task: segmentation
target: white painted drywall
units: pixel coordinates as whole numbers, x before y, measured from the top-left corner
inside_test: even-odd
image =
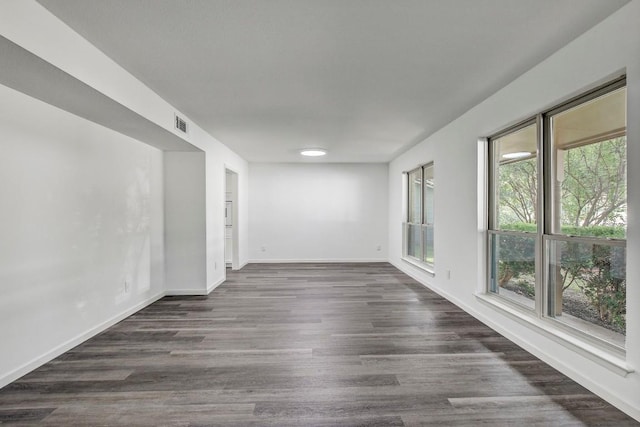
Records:
[[[249,195],[248,182],[248,163],[232,151],[195,125],[191,127],[194,144],[206,152],[206,214],[207,276],[208,291],[212,290],[226,279],[225,259],[225,221],[224,212],[226,205],[226,195],[225,178],[226,170],[229,169],[237,173],[238,189],[236,208],[237,212],[237,233],[239,268],[247,264],[248,260],[248,199]]]
[[[205,152],[164,152],[164,187],[165,247],[165,288],[168,294],[194,295],[207,293],[206,260],[206,201],[205,178]]]
[[[640,307],[640,245],[640,101],[640,1],[634,1],[489,98],[390,163],[389,176],[389,258],[392,263],[458,304],[508,337],[640,420]],[[474,294],[484,286],[483,267],[484,236],[478,220],[478,199],[481,195],[478,186],[478,139],[524,119],[621,72],[626,68],[628,93],[628,183],[628,217],[627,364],[637,371],[624,377],[560,344],[552,339],[480,302]],[[402,172],[429,161],[434,161],[436,173],[435,211],[436,219],[435,249],[436,253],[435,278],[430,276],[401,260],[402,248],[401,224],[403,220]],[[447,279],[447,270],[451,270],[451,278]]]
[[[0,35],[29,51],[146,119],[184,139],[206,153],[205,167],[206,171],[206,274],[207,290],[210,291],[225,280],[224,257],[224,180],[225,166],[238,174],[238,223],[239,261],[241,266],[248,262],[248,163],[234,152],[200,128],[187,117],[138,80],[116,63],[67,26],[34,0],[6,0],[0,6]],[[185,135],[175,130],[173,126],[175,112],[189,121],[189,134]]]
[[[387,261],[387,164],[335,164],[251,163],[249,178],[250,205],[249,220],[250,237],[249,242],[251,261]]]
[[[246,264],[248,256],[248,163],[190,121],[190,132],[186,137],[173,129],[174,114],[178,111],[121,67],[77,34],[33,0],[9,0],[0,4],[0,35],[55,66],[156,125],[174,133],[205,152],[205,238],[198,236],[200,247],[204,244],[205,260],[193,274],[199,284],[205,276],[206,293],[225,280],[224,257],[224,174],[226,166],[239,174],[239,219],[238,224],[240,265]],[[116,320],[139,309],[164,291],[164,252],[163,239],[151,239],[151,249],[156,251],[150,262],[152,273],[148,283],[149,289],[131,300],[120,296],[116,308],[111,301],[114,290],[111,276],[104,276],[99,286],[76,284],[55,297],[45,283],[27,291],[17,288],[3,297],[0,304],[11,304],[11,310],[0,313],[2,324],[2,346],[16,344],[14,352],[0,355],[0,386],[56,356],[59,352],[92,336],[110,322],[99,320],[107,317]],[[85,156],[94,155],[83,166],[63,159],[68,150],[62,145],[45,145],[42,152],[61,159],[59,166],[80,181],[91,183],[90,171],[96,170],[98,183],[102,183],[104,170],[111,162],[110,152],[104,155],[104,163],[99,163],[101,142],[107,151],[112,140],[134,141],[74,116],[81,128],[100,129],[109,136],[90,133],[74,133],[78,138],[96,142]],[[152,182],[158,184],[158,194],[154,193],[151,234],[177,241],[185,238],[178,227],[163,229],[162,152],[150,151]],[[96,209],[107,209],[96,226],[117,220],[124,196],[112,190],[93,195],[94,199],[74,199],[74,214],[84,209],[91,211],[91,206],[83,207],[81,202],[96,203]],[[4,193],[18,191],[24,186],[18,179],[2,182],[0,194],[4,203],[14,203],[20,211],[28,212],[50,198],[49,192],[33,193],[34,199],[12,199]],[[109,237],[104,243],[109,256],[88,266],[79,279],[114,269],[113,248],[126,242],[112,242]],[[44,123],[57,122],[49,116],[50,111],[60,111],[51,107],[39,119],[28,123],[28,129],[46,138],[49,132],[40,130]],[[37,252],[24,251],[22,261],[26,266],[43,262]],[[16,170],[31,167],[30,159],[25,154],[11,166]],[[48,298],[46,310],[31,309],[27,297],[38,298],[38,304]],[[2,287],[10,286],[11,274],[2,259]],[[95,239],[96,229],[78,230],[80,240]],[[73,326],[58,324],[52,313],[68,312],[68,317],[61,315],[65,323],[73,318]],[[89,314],[79,313],[88,305],[92,310],[97,298],[103,304]],[[41,333],[49,331],[40,324],[50,320],[51,329],[60,328],[42,338]],[[22,237],[23,228],[6,236],[29,239],[29,234]],[[116,154],[136,162],[138,156],[127,152]],[[86,304],[74,294],[90,293]],[[40,277],[46,284],[48,271],[43,269]],[[121,185],[118,177],[111,177],[114,186]],[[55,231],[55,226],[49,224],[40,228]],[[4,148],[5,136],[0,129],[0,140]],[[26,325],[23,329],[13,327],[14,323]],[[63,280],[54,275],[50,281]],[[53,180],[68,184],[67,180]],[[111,173],[119,174],[116,167]],[[80,307],[71,306],[76,301]]]
[[[0,193],[1,197],[0,222],[0,387],[150,302],[163,294],[163,211],[162,152],[125,136],[75,116],[0,85]]]

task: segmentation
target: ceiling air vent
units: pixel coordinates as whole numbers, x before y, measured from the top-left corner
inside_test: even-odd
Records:
[[[187,122],[183,119],[177,115],[175,115],[175,128],[180,131],[184,133],[188,133],[188,129]]]

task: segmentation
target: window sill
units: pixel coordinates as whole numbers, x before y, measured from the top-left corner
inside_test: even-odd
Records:
[[[567,348],[597,363],[624,378],[635,370],[626,363],[626,356],[624,351],[606,343],[598,343],[585,340],[570,331],[556,320],[538,317],[529,310],[514,303],[510,303],[502,298],[488,294],[475,294],[478,300],[499,310],[520,323],[543,334]]]
[[[400,258],[405,262],[424,271],[432,277],[435,277],[435,274],[434,267],[425,263],[419,261],[411,258],[405,257]]]

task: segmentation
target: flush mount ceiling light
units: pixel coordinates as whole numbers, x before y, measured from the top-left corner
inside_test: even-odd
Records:
[[[508,159],[518,159],[527,157],[531,155],[533,153],[527,152],[515,152],[511,153],[507,153],[502,156],[503,158]]]
[[[323,149],[313,148],[315,149],[305,149],[300,151],[300,154],[304,156],[313,157],[323,156],[327,154],[327,151]]]

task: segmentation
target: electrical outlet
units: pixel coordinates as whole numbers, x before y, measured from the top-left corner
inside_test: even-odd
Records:
[[[447,280],[450,280],[451,278],[451,270],[447,270],[446,273]]]
[[[124,283],[124,292],[127,293],[129,292],[130,288],[130,284],[128,280],[125,280]]]
[[[261,246],[261,251],[264,252],[266,252],[266,246],[264,245]]]
[[[376,247],[376,251],[381,251],[382,248],[381,245],[379,245]]]

